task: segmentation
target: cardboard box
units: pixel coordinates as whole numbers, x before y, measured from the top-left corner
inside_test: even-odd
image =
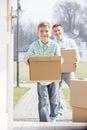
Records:
[[[40,56],[38,57],[31,57],[29,58],[30,64],[29,68],[30,66],[30,80],[33,81],[53,81],[60,80],[61,78],[61,56]]]
[[[73,122],[87,122],[87,80],[71,80],[70,87],[70,91],[71,95],[70,96],[72,97],[70,97],[72,109],[72,118]]]
[[[63,58],[64,61],[62,65],[61,63],[61,72],[75,72],[76,70],[76,66],[75,68],[74,63],[76,60],[76,50],[74,49],[61,49],[61,54]]]

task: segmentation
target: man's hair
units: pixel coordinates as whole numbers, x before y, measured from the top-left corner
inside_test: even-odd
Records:
[[[52,27],[53,30],[55,27],[61,26],[62,28],[62,25],[60,24],[54,24]]]
[[[41,22],[38,26],[38,31],[39,29],[39,28],[48,26],[49,29],[51,29],[51,26],[49,22]]]

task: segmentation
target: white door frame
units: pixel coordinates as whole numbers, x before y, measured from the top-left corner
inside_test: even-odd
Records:
[[[12,130],[13,122],[13,34],[11,34],[11,28],[10,23],[11,19],[10,14],[10,0],[1,0],[0,3],[0,130]]]

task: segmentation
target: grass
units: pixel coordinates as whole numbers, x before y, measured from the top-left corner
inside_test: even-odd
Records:
[[[19,65],[19,81],[22,82],[29,82],[29,68],[24,62],[20,62]],[[16,67],[17,69],[16,65],[17,67],[16,62],[14,62],[14,81],[16,81],[16,70],[17,72]]]
[[[80,62],[77,68],[76,74],[75,72],[77,78],[87,78],[87,62]]]
[[[28,66],[25,66],[27,65],[23,62],[20,62],[19,65],[19,82],[28,82],[29,80],[29,70]],[[21,87],[14,87],[13,92],[14,93],[13,98],[14,101],[13,102],[14,107],[15,107],[22,97],[24,94],[25,96],[25,93],[31,88]],[[17,69],[16,71],[17,65],[15,61],[14,63],[14,81],[16,81],[16,73]]]
[[[14,92],[13,96],[14,102],[14,108],[16,105],[24,94],[29,90],[29,88],[23,87],[14,87],[14,91],[12,92]]]
[[[70,109],[70,89],[68,88],[62,88],[62,92],[67,103]]]

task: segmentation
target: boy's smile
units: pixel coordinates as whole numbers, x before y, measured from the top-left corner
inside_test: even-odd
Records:
[[[41,27],[40,29],[39,27],[38,33],[39,37],[43,44],[47,44],[49,40],[50,34],[51,36],[51,32],[49,28],[50,27]]]

